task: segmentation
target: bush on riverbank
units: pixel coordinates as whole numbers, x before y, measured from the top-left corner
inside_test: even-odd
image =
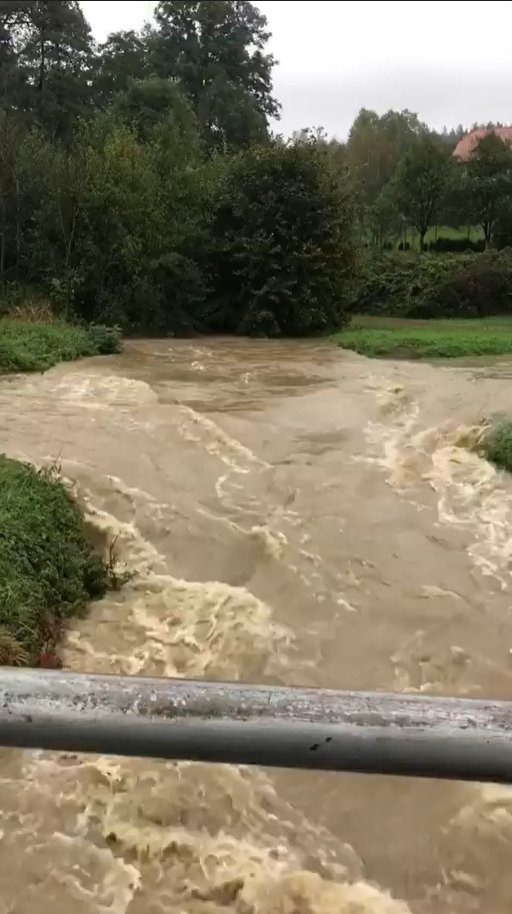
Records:
[[[362,261],[360,284],[350,309],[355,313],[423,318],[451,317],[470,318],[495,314],[512,313],[512,253],[509,249],[478,254],[452,255],[412,255],[404,254],[366,255]]]
[[[492,425],[483,440],[481,448],[486,459],[509,472],[512,472],[512,420],[503,419]]]
[[[83,610],[89,600],[103,595],[107,587],[107,572],[100,559],[93,553],[86,540],[84,523],[79,510],[55,475],[48,471],[40,471],[0,455],[0,662],[15,664],[44,662],[44,658],[52,656],[56,642],[67,620]]]
[[[62,361],[71,361],[81,357],[118,352],[121,348],[121,336],[115,328],[99,327],[86,328],[72,325],[56,320],[35,321],[6,318],[0,319],[0,373],[23,371],[43,371]]]
[[[512,352],[512,319],[503,318],[459,321],[452,320],[424,321],[365,318],[359,321],[356,317],[350,327],[335,335],[334,339],[342,348],[349,349],[370,357],[439,358],[449,358],[488,355],[500,355]]]
[[[352,207],[348,199],[346,182],[327,157],[314,144],[249,149],[235,157],[228,169],[212,228],[212,296],[205,309],[203,324],[209,331],[272,336],[306,336],[342,326],[350,298],[355,267],[355,248],[352,237]]]

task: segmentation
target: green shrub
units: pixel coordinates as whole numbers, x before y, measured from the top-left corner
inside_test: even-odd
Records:
[[[474,316],[484,316],[512,312],[512,259],[504,252],[498,256],[495,251],[475,256],[462,264],[455,264],[431,293],[436,315],[469,317]]]
[[[343,181],[330,164],[329,159],[312,144],[249,149],[233,158],[220,196],[213,227],[212,272],[213,297],[204,313],[204,323],[213,331],[274,336],[283,335],[298,336],[323,332],[344,323],[355,267],[355,251],[352,240],[352,213]]]
[[[84,524],[79,510],[55,475],[47,471],[39,471],[0,455],[0,653],[10,652],[11,662],[35,661],[40,653],[52,649],[62,627],[70,617],[80,612],[91,598],[100,596],[106,591],[107,575],[101,561],[91,550],[86,541]]]
[[[512,472],[512,420],[501,419],[490,428],[482,443],[482,450],[485,457],[491,462],[507,471]]]
[[[417,256],[404,253],[396,254],[374,254],[366,252],[361,259],[360,266],[360,274],[356,294],[351,304],[351,310],[357,313],[381,315],[398,315],[406,312],[408,299],[406,295],[417,271]]]
[[[408,255],[403,253],[366,256],[363,262],[360,284],[351,307],[352,312],[418,318],[433,318],[452,317],[467,318],[512,312],[512,253],[507,250],[463,255]]]
[[[100,325],[93,325],[88,328],[88,336],[92,349],[93,353],[98,355],[119,353],[122,349],[122,341],[120,332],[117,327],[111,327]]]

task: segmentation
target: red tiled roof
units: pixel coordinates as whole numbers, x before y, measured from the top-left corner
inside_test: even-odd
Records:
[[[475,147],[480,140],[489,134],[493,133],[508,143],[512,144],[512,127],[496,127],[491,129],[482,128],[473,130],[461,139],[455,148],[453,156],[465,161],[468,160]]]

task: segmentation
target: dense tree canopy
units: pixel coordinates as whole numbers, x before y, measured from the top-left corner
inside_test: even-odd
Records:
[[[52,137],[69,137],[73,120],[88,113],[92,102],[91,83],[93,63],[93,47],[90,29],[77,2],[55,2],[39,0],[27,0],[20,2],[0,1],[0,35],[5,35],[0,47],[2,55],[1,69],[5,71],[12,96],[5,100],[19,109],[31,112]]]
[[[100,47],[97,59],[94,79],[95,95],[96,102],[103,107],[109,104],[118,94],[126,91],[133,80],[141,80],[151,76],[152,70],[148,50],[147,34],[132,30],[112,33]]]
[[[280,111],[272,91],[273,60],[265,17],[247,0],[163,0],[156,5],[153,21],[138,31],[118,31],[97,45],[77,0],[0,0],[0,308],[23,295],[41,295],[67,317],[115,322],[126,328],[178,333],[211,330],[279,334],[316,333],[343,322],[355,268],[355,243],[371,248],[408,247],[411,228],[423,243],[427,230],[443,220],[451,225],[481,225],[487,245],[512,239],[512,151],[492,134],[480,143],[469,161],[457,164],[450,155],[463,128],[434,133],[411,111],[359,111],[346,142],[326,135],[321,127],[297,130],[291,138],[271,135],[271,123]]]
[[[345,185],[329,160],[314,142],[245,151],[233,160],[226,175],[224,194],[217,212],[213,230],[215,248],[213,260],[215,282],[213,308],[208,321],[222,331],[276,335],[301,335],[321,332],[342,325],[354,274],[355,249],[352,234],[352,210]]]
[[[155,15],[157,26],[151,37],[150,44],[154,70],[160,76],[176,79],[182,87],[197,114],[203,135],[209,144],[219,147],[241,147],[265,138],[268,117],[278,115],[278,105],[271,93],[271,73],[274,60],[264,49],[269,36],[265,18],[248,0],[195,0],[188,2],[165,0],[157,5]]]
[[[341,324],[355,266],[342,147],[320,134],[308,135],[300,145],[271,141],[267,121],[279,111],[271,91],[272,58],[265,50],[268,37],[265,18],[246,0],[158,3],[152,28],[114,34],[96,48],[77,2],[9,3],[0,1],[0,74],[3,86],[17,86],[0,111],[0,284],[5,295],[27,288],[44,295],[66,316],[174,333],[228,329],[234,332],[307,333]]]
[[[157,3],[153,27],[114,33],[97,48],[77,0],[0,0],[0,104],[31,113],[50,137],[68,140],[77,120],[111,104],[122,93],[127,93],[133,81],[139,83],[148,79],[176,83],[197,117],[203,139],[209,147],[238,149],[268,139],[268,118],[278,116],[279,107],[272,94],[273,57],[265,49],[269,37],[264,16],[247,0],[189,0]]]
[[[376,112],[362,108],[357,116],[351,128],[347,144],[347,164],[353,175],[355,181],[360,185],[362,198],[366,204],[373,204],[384,187],[393,176],[400,160],[411,147],[417,137],[428,129],[419,121],[417,115],[405,110],[401,112],[389,111],[380,117]]]

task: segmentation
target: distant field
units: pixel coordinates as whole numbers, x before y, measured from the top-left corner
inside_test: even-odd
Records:
[[[425,243],[434,242],[436,238],[463,239],[468,239],[474,243],[483,239],[483,231],[477,226],[470,227],[468,235],[468,228],[464,226],[456,228],[442,225],[437,227],[437,235],[435,227],[431,227],[427,232],[425,239]],[[411,232],[406,233],[406,239],[412,248],[417,248],[419,244],[419,237],[417,233]]]
[[[487,355],[497,355],[512,353],[512,316],[495,317],[469,320],[416,320],[396,318],[383,318],[364,316],[355,316],[348,328],[335,334],[334,340],[342,347],[372,357],[441,358]]]
[[[442,237],[454,239],[468,238],[473,241],[477,241],[483,239],[483,233],[481,228],[477,226],[470,227],[468,236],[468,228],[465,226],[461,227],[439,226],[437,229],[437,237]],[[428,230],[426,237],[426,241],[434,241],[436,237],[436,229],[433,227]]]

